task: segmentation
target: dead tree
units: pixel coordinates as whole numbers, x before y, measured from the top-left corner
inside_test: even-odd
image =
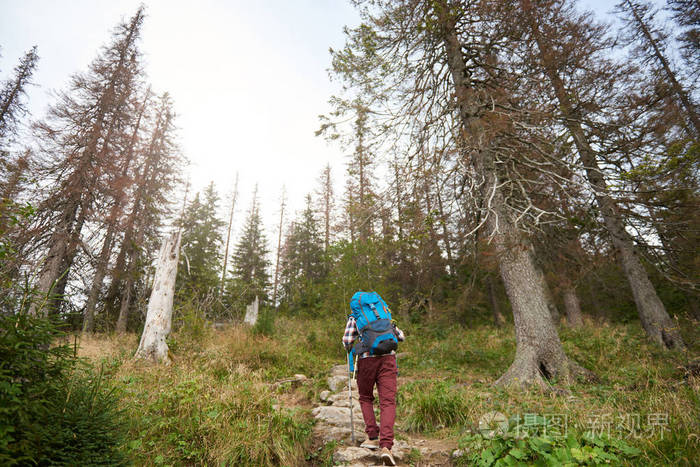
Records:
[[[135,358],[148,360],[154,363],[170,363],[166,339],[171,329],[175,283],[179,259],[180,239],[180,232],[176,232],[167,237],[163,241],[155,268],[156,272],[147,311],[146,321]]]
[[[284,217],[284,213],[286,204],[285,195],[285,191],[284,186],[282,190],[280,209],[280,218],[278,232],[278,242],[276,254],[276,263],[274,277],[273,293],[272,302],[273,306],[277,307],[277,294],[279,281],[280,267],[280,261],[282,241],[282,236]]]
[[[144,14],[143,9],[139,9],[129,22],[118,25],[113,41],[91,65],[89,73],[72,76],[71,93],[61,94],[59,102],[50,109],[49,119],[36,125],[46,152],[52,160],[46,164],[46,172],[54,178],[51,188],[51,194],[43,204],[43,209],[57,213],[52,221],[53,229],[47,245],[48,252],[42,262],[35,289],[38,296],[29,309],[31,315],[45,315],[52,310],[56,310],[57,300],[63,295],[71,267],[81,241],[81,233],[85,223],[91,219],[96,196],[103,190],[104,174],[113,172],[117,158],[113,149],[121,131],[133,117],[128,104],[137,87],[141,73],[137,45]]]
[[[554,378],[565,383],[580,375],[591,376],[588,372],[566,356],[548,310],[541,275],[535,263],[532,246],[522,230],[523,219],[540,216],[537,208],[528,200],[526,190],[522,190],[523,208],[514,205],[509,191],[519,190],[526,181],[507,171],[502,158],[505,150],[515,154],[523,148],[513,136],[518,132],[509,101],[509,92],[516,87],[502,72],[492,49],[502,43],[501,28],[495,27],[489,16],[490,9],[499,5],[486,2],[420,1],[387,1],[379,3],[359,2],[364,25],[349,32],[345,48],[334,53],[335,72],[368,97],[367,101],[384,105],[396,98],[397,107],[385,111],[393,120],[383,122],[382,129],[403,125],[416,132],[411,157],[424,150],[424,143],[441,130],[459,155],[456,161],[481,207],[481,221],[476,230],[484,230],[494,246],[500,273],[512,305],[516,334],[516,357],[508,371],[498,380],[497,384],[547,387],[546,379]]]
[[[632,239],[626,229],[615,201],[610,194],[595,151],[591,145],[581,123],[583,118],[576,103],[572,101],[572,95],[559,71],[560,61],[566,59],[555,52],[547,35],[542,30],[542,16],[544,12],[533,7],[529,0],[519,0],[534,42],[539,52],[539,60],[559,105],[562,120],[573,140],[582,166],[592,188],[604,222],[613,242],[619,253],[620,262],[631,287],[643,327],[649,337],[663,347],[670,349],[683,349],[685,346],[676,323],[671,319],[657,294],[640,260]],[[554,25],[546,30],[548,34],[555,34],[563,28]],[[582,37],[596,38],[595,34],[586,34],[581,30]],[[587,24],[582,20],[577,23],[578,27],[586,28]],[[567,20],[558,18],[561,22]],[[590,49],[596,49],[592,44]]]
[[[119,227],[118,223],[122,215],[128,188],[132,183],[128,183],[138,139],[142,118],[151,95],[150,88],[145,93],[126,151],[126,155],[122,165],[120,176],[113,180],[113,203],[106,221],[107,230],[97,262],[93,281],[89,291],[85,309],[83,324],[83,332],[94,332],[94,319],[95,309],[107,270],[109,259],[112,253],[115,236]]]
[[[223,262],[222,272],[219,290],[219,296],[222,297],[225,286],[225,279],[227,268],[228,259],[231,233],[233,222],[234,213],[238,190],[238,183],[239,177],[237,171],[236,175],[232,197],[230,214],[227,232]]]

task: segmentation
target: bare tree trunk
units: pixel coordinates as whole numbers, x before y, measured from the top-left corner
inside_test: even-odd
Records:
[[[548,311],[552,320],[555,325],[559,324],[560,320],[560,313],[555,301],[549,285],[541,268],[536,264],[540,277],[542,283],[542,287],[544,291]]]
[[[449,232],[447,224],[447,218],[445,214],[442,199],[440,192],[439,185],[436,192],[437,194],[438,206],[440,217],[440,222],[442,227],[443,239],[444,244],[448,261],[449,272],[450,276],[454,276],[456,274],[455,265],[453,259],[452,250],[452,246],[450,241]]]
[[[698,305],[698,301],[697,296],[691,293],[686,293],[689,308],[692,316],[695,320],[700,321],[700,306]]]
[[[331,213],[333,201],[333,193],[331,175],[331,167],[328,163],[322,174],[322,190],[323,205],[324,227],[324,251],[328,251],[330,244],[331,216]]]
[[[278,242],[276,256],[276,263],[274,279],[273,296],[272,302],[274,307],[277,308],[277,293],[279,281],[279,270],[281,251],[281,242],[283,226],[283,219],[285,207],[285,192],[283,187],[282,197],[281,202],[280,219],[278,233]]]
[[[563,285],[563,296],[566,315],[568,326],[574,328],[579,327],[583,325],[582,315],[578,296],[572,283],[566,282]]]
[[[85,333],[92,333],[94,330],[94,313],[100,290],[102,287],[103,281],[106,274],[107,264],[111,253],[114,234],[114,226],[110,224],[98,261],[97,268],[89,294],[86,306],[82,331]]]
[[[664,348],[681,350],[685,348],[679,329],[667,313],[637,255],[632,239],[625,229],[615,202],[609,195],[603,174],[599,167],[595,151],[591,147],[581,125],[563,81],[549,58],[554,56],[549,45],[541,36],[537,22],[533,15],[529,0],[520,0],[529,16],[530,25],[539,49],[542,62],[560,105],[560,110],[565,120],[565,124],[572,136],[589,181],[595,192],[595,196],[607,229],[618,252],[622,267],[631,287],[642,325],[648,336]]]
[[[60,223],[56,228],[51,237],[49,250],[39,274],[39,278],[36,288],[36,294],[28,311],[29,315],[46,317],[55,306],[58,296],[62,294],[64,287],[60,284],[61,280],[68,272],[66,268],[66,258],[69,254],[73,228],[73,224],[78,208],[78,203],[74,202],[65,207]]]
[[[489,294],[492,310],[494,320],[494,324],[498,327],[502,327],[505,323],[505,319],[501,311],[497,298],[496,292],[495,281],[492,275],[488,273],[487,278],[487,282],[489,290]]]
[[[135,358],[145,359],[155,363],[165,362],[169,364],[168,347],[165,340],[170,333],[172,317],[174,292],[179,256],[181,233],[176,231],[163,241],[156,267],[156,272],[153,287],[149,301],[145,326]]]
[[[247,324],[253,326],[256,324],[258,318],[259,302],[258,296],[256,296],[254,300],[251,304],[247,306],[244,321]]]
[[[36,292],[37,296],[34,297],[28,311],[29,315],[47,317],[55,295],[54,288],[57,280],[62,274],[61,268],[67,247],[68,235],[65,226],[59,226],[52,235],[53,239],[46,259],[39,275],[39,280],[36,287]]]
[[[131,275],[128,276],[124,287],[124,291],[120,303],[120,309],[118,317],[115,328],[116,333],[121,334],[125,333],[127,328],[129,308],[132,294],[133,282]]]
[[[496,385],[537,386],[546,389],[545,379],[555,378],[567,384],[577,375],[591,376],[591,373],[569,360],[565,354],[548,309],[540,273],[535,264],[532,246],[515,227],[504,208],[505,203],[500,188],[493,155],[483,148],[470,154],[476,173],[483,176],[482,193],[486,210],[488,234],[493,237],[501,275],[511,302],[516,334],[516,353],[515,360],[505,374],[497,380]],[[441,2],[436,7],[444,34],[443,38],[465,138],[474,141],[483,141],[484,133],[478,114],[478,106],[470,92],[469,74],[462,53],[462,47],[455,28],[456,20],[451,14],[448,2]]]
[[[235,206],[236,202],[237,194],[238,181],[239,177],[237,171],[235,182],[229,221],[226,241],[224,258],[222,271],[221,282],[219,292],[219,297],[222,296],[225,285],[225,278],[228,259],[231,232]]]

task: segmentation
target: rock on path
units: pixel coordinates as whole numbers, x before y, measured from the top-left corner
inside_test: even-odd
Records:
[[[346,365],[337,365],[332,368],[327,381],[330,389],[319,394],[320,404],[313,409],[312,413],[317,420],[314,430],[315,437],[324,444],[334,441],[339,442],[333,457],[334,462],[353,467],[380,465],[379,452],[359,447],[360,443],[366,438],[358,397],[356,381],[352,380],[352,400],[356,445],[352,445],[350,425],[350,404],[347,384],[348,376]],[[452,465],[451,458],[452,447],[435,445],[431,440],[411,438],[395,430],[402,439],[395,440],[392,452],[398,465],[405,466],[410,458],[412,465],[425,466],[445,466]]]

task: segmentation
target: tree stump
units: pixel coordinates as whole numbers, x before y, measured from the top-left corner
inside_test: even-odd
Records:
[[[254,300],[251,304],[247,306],[246,310],[246,314],[244,320],[245,323],[253,326],[256,324],[258,316],[259,302],[257,295]]]
[[[145,326],[135,357],[148,360],[155,363],[170,362],[168,355],[168,347],[165,340],[170,332],[171,328],[175,282],[179,258],[180,240],[180,232],[171,234],[169,238],[165,239],[161,247],[157,263],[153,287],[149,301]]]

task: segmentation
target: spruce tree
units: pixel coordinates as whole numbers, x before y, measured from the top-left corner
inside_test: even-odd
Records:
[[[299,219],[293,225],[286,238],[282,263],[282,270],[283,298],[287,305],[293,308],[298,307],[305,309],[319,302],[319,286],[324,276],[324,245],[322,237],[319,231],[312,204],[311,195],[306,196],[306,206]]]
[[[136,14],[126,22],[118,25],[111,41],[91,64],[87,72],[75,74],[71,80],[69,90],[60,94],[57,103],[50,108],[48,118],[36,125],[45,158],[41,167],[48,193],[41,207],[50,232],[47,244],[47,251],[36,285],[37,296],[29,311],[35,315],[57,310],[57,299],[62,296],[70,276],[70,271],[82,241],[81,235],[85,225],[94,219],[96,206],[105,190],[106,175],[116,172],[124,154],[123,145],[130,137],[123,131],[131,127],[131,121],[135,117],[132,106],[142,75],[138,42],[144,15],[143,8],[139,8]]]
[[[250,209],[249,208],[242,235],[235,248],[232,260],[232,277],[226,294],[228,302],[239,310],[243,309],[245,305],[251,303],[257,296],[261,302],[267,301],[270,285],[270,276],[269,269],[271,264],[268,258],[269,250],[262,223],[257,195],[257,187],[256,187]]]
[[[223,246],[222,230],[225,224],[217,215],[219,197],[215,190],[213,182],[211,182],[200,197],[198,192],[185,211],[181,224],[182,230],[182,251],[178,268],[177,287],[179,298],[187,297],[202,300],[209,296],[213,296],[219,284],[220,263],[222,259],[221,250]]]
[[[15,131],[20,118],[26,113],[26,108],[22,98],[26,95],[26,86],[31,83],[31,77],[36,67],[38,60],[37,47],[35,46],[22,57],[14,72],[14,76],[0,85],[0,150],[2,150],[8,139]]]

